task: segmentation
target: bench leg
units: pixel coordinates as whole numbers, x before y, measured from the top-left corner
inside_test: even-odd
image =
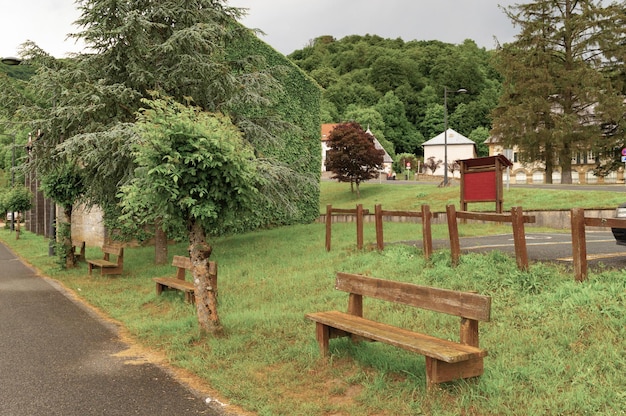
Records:
[[[451,381],[457,379],[475,377],[482,375],[484,370],[483,357],[456,363],[448,363],[430,357],[426,357],[426,376],[427,388],[431,388],[434,384]]]
[[[163,291],[163,285],[157,282],[156,283],[156,292],[157,296],[161,295]]]
[[[316,322],[316,337],[320,350],[321,356],[325,357],[329,355],[329,350],[330,328],[322,323]]]
[[[185,298],[186,302],[193,304],[195,303],[195,296],[193,292],[191,292],[185,291]]]
[[[90,277],[92,275],[92,271],[93,265],[90,263],[88,263],[88,273]]]

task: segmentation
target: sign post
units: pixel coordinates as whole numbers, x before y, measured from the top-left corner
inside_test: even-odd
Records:
[[[496,213],[502,213],[503,207],[503,190],[502,171],[513,164],[503,155],[461,160],[461,210],[466,211],[468,202],[496,202]]]

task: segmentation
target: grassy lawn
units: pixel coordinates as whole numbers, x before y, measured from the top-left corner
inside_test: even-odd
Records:
[[[153,266],[153,247],[129,248],[125,253],[125,274],[120,277],[88,277],[85,263],[75,270],[61,271],[47,254],[47,241],[26,231],[17,242],[7,229],[0,230],[0,239],[31,264],[122,325],[135,342],[164,355],[173,366],[187,370],[220,394],[220,400],[257,415],[519,415],[586,414],[617,415],[626,413],[626,282],[623,271],[601,267],[591,270],[587,282],[575,283],[572,271],[557,265],[534,263],[528,272],[518,272],[514,259],[499,252],[462,255],[459,267],[451,268],[449,250],[439,250],[426,262],[419,247],[389,244],[383,252],[355,249],[354,224],[333,224],[333,251],[324,251],[324,224],[307,224],[212,239],[214,260],[218,262],[219,312],[226,334],[218,338],[199,338],[194,308],[184,303],[182,293],[168,292],[157,298],[151,277],[173,275],[171,266]],[[474,290],[492,297],[492,321],[481,325],[481,346],[489,350],[482,378],[446,383],[427,393],[425,386],[424,358],[383,344],[363,343],[356,345],[343,339],[331,340],[331,357],[326,361],[319,356],[313,323],[303,319],[306,312],[347,308],[347,294],[333,289],[336,271],[367,274],[377,277],[459,290]],[[435,210],[442,210],[448,202],[458,204],[458,188],[441,189],[434,186],[391,186],[364,184],[360,201],[353,200],[347,184],[322,183],[322,211],[328,202],[339,207],[363,203],[368,209],[381,202],[386,209],[416,209],[425,202]],[[365,315],[378,320],[458,341],[458,320],[409,308],[365,300]],[[418,224],[384,224],[387,241],[416,240],[422,234]],[[555,199],[545,197],[546,190],[536,191],[537,196],[518,196],[519,189],[511,189],[506,206],[521,205],[527,210]],[[597,196],[586,192],[570,201],[570,207],[581,203],[613,207],[622,199],[607,193]],[[463,235],[510,230],[461,225]],[[374,224],[365,224],[365,244],[375,243]],[[186,254],[185,244],[170,246],[170,256]],[[435,238],[447,238],[447,228],[435,225]],[[87,248],[87,258],[100,256],[98,248]]]
[[[380,184],[374,181],[361,184],[360,189],[361,197],[357,199],[356,194],[350,193],[350,184],[324,180],[321,185],[320,212],[325,212],[327,203],[337,208],[354,208],[356,204],[363,204],[364,208],[373,209],[375,204],[381,204],[385,210],[410,210],[419,211],[421,204],[429,204],[432,212],[445,212],[446,205],[453,204],[459,209],[460,199],[460,189],[458,185],[445,188],[438,188],[436,184],[392,185],[384,183]],[[598,209],[603,208],[614,208],[626,201],[626,196],[625,192],[589,191],[519,188],[512,187],[508,190],[503,189],[504,211],[510,211],[511,207],[521,206],[525,210],[558,210],[576,208]],[[474,211],[494,211],[495,203],[469,203],[468,209]]]

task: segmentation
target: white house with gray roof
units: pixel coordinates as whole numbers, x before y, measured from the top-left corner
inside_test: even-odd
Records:
[[[474,158],[477,156],[476,143],[452,129],[447,129],[447,155],[448,164],[452,164],[456,161]],[[423,143],[424,153],[424,164],[430,157],[434,157],[435,161],[442,161],[441,165],[434,171],[434,176],[444,176],[445,145],[446,141],[445,132],[443,132],[433,138]],[[449,172],[449,176],[454,177],[460,177],[460,173],[457,169],[453,174]],[[429,170],[427,173],[431,173]]]

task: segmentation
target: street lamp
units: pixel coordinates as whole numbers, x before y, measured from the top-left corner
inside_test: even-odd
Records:
[[[21,59],[14,57],[3,57],[5,58],[1,58],[0,61],[2,64],[9,65],[18,65],[21,63]]]
[[[448,145],[447,140],[448,120],[447,97],[448,93],[448,89],[444,85],[444,181],[443,185],[448,187]],[[453,92],[456,93],[466,93],[468,90],[461,88]]]
[[[12,150],[12,158],[11,181],[11,186],[14,187],[15,165],[15,148],[16,144],[15,142],[16,136],[13,132],[12,137],[13,141],[12,142],[13,147]],[[3,64],[12,66],[14,65],[18,65],[21,63],[21,59],[13,57],[5,57],[0,59],[0,62]],[[11,212],[11,230],[14,230],[15,212]]]

